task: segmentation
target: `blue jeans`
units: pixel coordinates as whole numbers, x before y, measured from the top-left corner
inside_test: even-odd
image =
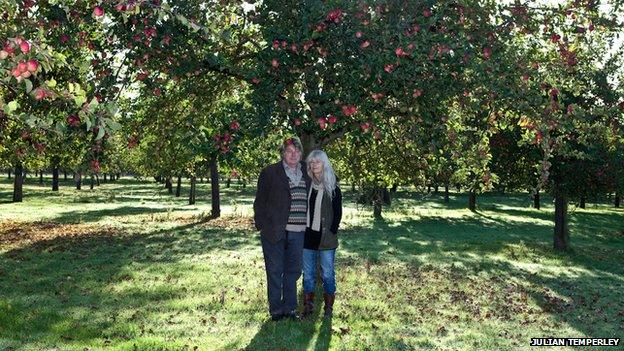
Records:
[[[271,315],[285,314],[296,310],[297,306],[297,281],[301,275],[302,255],[304,236],[304,232],[287,232],[285,238],[274,244],[262,237],[261,240],[265,264],[265,268],[267,277],[267,291],[269,303],[269,311]]]
[[[324,250],[315,250],[303,249],[303,289],[304,293],[310,293],[314,292],[316,275],[317,258],[320,258],[321,274],[323,284],[324,292],[331,295],[335,294],[336,288],[334,262],[336,249]]]

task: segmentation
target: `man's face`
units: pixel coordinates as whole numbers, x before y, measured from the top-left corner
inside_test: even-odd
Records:
[[[283,158],[284,160],[287,165],[292,168],[295,168],[300,161],[302,155],[298,148],[297,148],[293,145],[289,145],[284,149]]]

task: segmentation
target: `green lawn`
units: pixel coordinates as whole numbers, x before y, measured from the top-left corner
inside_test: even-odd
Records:
[[[318,312],[311,321],[274,323],[268,320],[263,263],[258,237],[250,220],[254,188],[241,189],[238,185],[222,190],[222,218],[208,221],[210,185],[199,184],[198,205],[186,206],[186,198],[174,198],[155,183],[126,179],[78,192],[64,181],[58,194],[36,184],[38,180],[28,179],[23,204],[10,204],[12,185],[5,175],[0,182],[0,350],[328,350],[528,350],[530,337],[624,337],[624,210],[589,203],[587,209],[573,209],[570,217],[573,252],[562,254],[552,252],[552,208],[550,199],[544,199],[542,211],[530,209],[531,200],[524,194],[479,196],[477,213],[466,210],[467,196],[452,194],[450,204],[444,205],[440,196],[399,191],[391,208],[384,208],[384,221],[373,221],[370,208],[357,207],[354,194],[345,189],[345,211],[336,263],[338,289],[333,320],[323,320]]]

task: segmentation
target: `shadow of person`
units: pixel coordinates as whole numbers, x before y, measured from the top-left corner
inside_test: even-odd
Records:
[[[310,349],[311,344],[317,331],[316,327],[319,320],[322,319],[323,301],[322,295],[317,293],[315,300],[315,307],[312,313],[304,318],[297,320],[292,320],[286,319],[278,321],[272,321],[268,315],[265,321],[249,343],[243,350],[250,351],[263,350],[306,350]],[[328,350],[331,336],[331,318],[328,325],[325,319],[319,331],[319,335],[316,341],[315,349],[320,350]],[[300,302],[299,306],[303,306]]]
[[[327,351],[331,343],[332,331],[332,316],[322,318],[322,323],[319,329],[318,334],[314,348],[315,351]]]

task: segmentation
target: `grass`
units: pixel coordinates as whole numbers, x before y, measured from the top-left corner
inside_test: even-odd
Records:
[[[354,194],[345,189],[345,212],[336,264],[338,289],[333,320],[323,320],[318,311],[310,321],[274,323],[268,320],[263,262],[257,233],[252,228],[250,216],[254,189],[235,186],[222,190],[222,218],[209,220],[209,184],[199,184],[198,205],[188,206],[185,199],[172,197],[156,183],[126,179],[78,192],[65,182],[57,194],[41,186],[26,184],[24,203],[10,204],[11,181],[0,180],[0,350],[241,350],[506,350],[529,349],[530,337],[623,337],[624,325],[624,211],[600,204],[572,211],[570,218],[573,251],[564,254],[552,252],[552,205],[546,198],[542,210],[530,209],[531,200],[523,194],[479,196],[477,213],[466,210],[467,197],[453,193],[448,205],[439,196],[399,191],[381,221],[372,220],[370,209],[356,206]]]

